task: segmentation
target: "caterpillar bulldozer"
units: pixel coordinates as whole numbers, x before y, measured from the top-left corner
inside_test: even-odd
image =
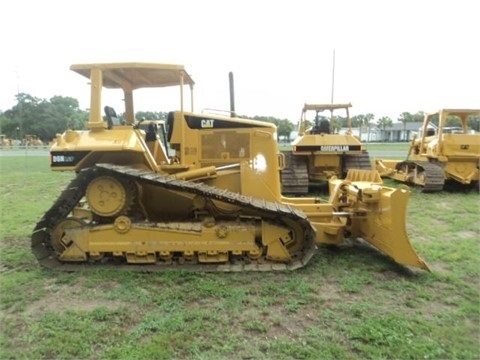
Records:
[[[387,177],[408,184],[421,187],[423,192],[437,192],[443,190],[444,186],[447,181],[465,186],[478,185],[480,178],[479,168],[480,164],[480,133],[475,133],[469,130],[467,122],[470,116],[480,118],[480,109],[442,109],[435,113],[425,114],[423,124],[418,137],[413,137],[405,160],[375,159],[375,166],[382,177]],[[447,126],[447,119],[454,117],[459,126]],[[433,119],[438,119],[438,126],[433,125]]]
[[[284,197],[281,193],[280,171],[284,165],[276,139],[276,128],[273,124],[230,116],[213,115],[193,112],[193,80],[182,65],[143,63],[72,64],[71,69],[90,80],[91,94],[90,114],[87,130],[77,131],[70,130],[58,135],[51,149],[51,170],[56,171],[73,171],[74,178],[36,225],[31,237],[32,251],[41,265],[54,269],[72,271],[80,268],[115,267],[149,272],[166,269],[184,269],[214,271],[261,271],[292,270],[304,267],[316,253],[320,244],[338,245],[349,239],[363,239],[399,264],[428,270],[428,265],[415,251],[406,233],[405,219],[409,192],[407,187],[394,189],[358,180],[363,174],[349,173],[348,179],[331,179],[332,190],[329,199]],[[142,88],[171,87],[180,88],[180,107],[168,113],[164,134],[168,147],[160,140],[164,137],[148,137],[135,120],[133,93]],[[102,106],[102,90],[122,89],[125,107],[122,117],[110,106]],[[186,87],[190,89],[190,111],[184,101]]]
[[[331,177],[344,178],[350,169],[357,169],[372,170],[369,154],[359,138],[352,134],[351,121],[348,109],[353,105],[349,104],[305,104],[302,111],[298,129],[298,137],[292,142],[292,151],[284,151],[287,166],[281,171],[282,193],[292,195],[307,194],[311,188],[317,185],[326,185]],[[345,134],[334,133],[333,114],[339,111],[345,112],[348,129]],[[315,114],[313,121],[307,120],[307,116],[313,113]],[[330,118],[320,115],[324,112],[330,112]],[[313,126],[306,128],[311,121]]]
[[[3,147],[8,147],[12,146],[12,140],[6,137],[6,135],[2,134],[0,134],[0,146]]]
[[[44,145],[43,141],[36,135],[25,135],[23,141],[22,139],[22,144],[26,146],[40,146]]]

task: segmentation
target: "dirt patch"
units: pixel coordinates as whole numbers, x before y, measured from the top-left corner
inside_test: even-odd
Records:
[[[386,270],[387,271],[383,271],[374,273],[372,274],[381,281],[391,281],[395,280],[399,278],[399,274],[398,273],[394,271]]]
[[[317,296],[322,299],[324,304],[327,305],[330,303],[334,304],[339,302],[340,301],[344,298],[344,295],[340,293],[339,287],[337,283],[331,282],[325,282],[322,286],[318,291]]]
[[[457,233],[458,237],[465,239],[478,238],[478,232],[472,231],[461,231]]]
[[[50,295],[49,295],[39,300],[35,301],[27,307],[25,313],[28,317],[37,318],[47,312],[54,312],[56,313],[70,311],[92,311],[98,308],[117,309],[126,305],[121,302],[113,300],[79,298],[67,299]]]
[[[116,300],[104,299],[91,294],[85,293],[85,286],[81,282],[72,285],[56,284],[52,282],[45,285],[46,294],[40,299],[29,304],[25,310],[25,315],[32,318],[38,318],[48,312],[55,312],[55,313],[71,311],[92,311],[98,308],[104,308],[112,310],[127,306],[124,302]],[[110,287],[114,286],[112,283]]]

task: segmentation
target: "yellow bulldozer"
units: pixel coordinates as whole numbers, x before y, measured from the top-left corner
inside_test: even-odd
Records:
[[[55,171],[74,171],[76,176],[37,224],[31,236],[32,250],[39,262],[46,267],[63,270],[102,266],[153,271],[165,269],[185,269],[213,271],[258,271],[293,270],[305,266],[316,252],[319,244],[340,244],[347,239],[363,239],[400,264],[428,270],[426,262],[417,255],[406,233],[405,216],[410,192],[407,187],[395,189],[356,180],[358,176],[352,172],[348,179],[331,179],[332,190],[328,201],[315,197],[289,198],[281,195],[280,171],[283,165],[276,138],[276,128],[273,124],[230,116],[211,115],[193,112],[193,81],[182,65],[143,63],[72,64],[72,70],[89,79],[91,90],[90,116],[87,130],[77,131],[70,130],[58,135],[51,149],[51,169]],[[178,110],[168,112],[164,134],[169,147],[162,143],[163,136],[151,137],[136,124],[133,96],[140,88],[160,88],[168,86],[179,88],[180,104]],[[125,107],[121,119],[110,105],[102,105],[102,90],[122,89]],[[185,88],[191,88],[190,112],[184,102]]]
[[[40,146],[44,145],[42,140],[36,135],[25,135],[23,140],[22,141],[22,145],[27,146]]]
[[[0,134],[0,147],[11,147],[12,145],[12,140],[6,137],[6,135],[2,134]]]
[[[425,114],[423,124],[418,136],[412,139],[406,160],[375,159],[375,165],[381,176],[391,178],[397,181],[421,187],[423,192],[437,192],[442,190],[447,181],[466,186],[477,185],[480,179],[479,167],[480,163],[480,134],[469,129],[468,121],[471,116],[480,119],[480,109],[443,109],[435,113]],[[447,126],[449,119],[457,122],[455,126]],[[438,119],[438,126],[433,124],[434,119]]]
[[[350,169],[358,169],[371,170],[372,166],[367,150],[358,137],[353,135],[349,109],[353,105],[349,104],[304,104],[298,128],[298,136],[292,143],[292,151],[284,151],[286,167],[281,171],[282,190],[283,194],[293,195],[306,194],[317,185],[326,185],[331,177],[344,178]],[[344,112],[347,123],[347,131],[341,133],[335,132],[334,119],[334,112]],[[306,119],[311,114],[315,114],[313,119]],[[330,117],[321,114],[325,112],[329,112]]]

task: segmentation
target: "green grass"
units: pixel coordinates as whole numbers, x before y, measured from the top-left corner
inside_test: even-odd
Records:
[[[380,151],[384,150],[393,151],[401,151],[405,153],[405,155],[407,154],[410,144],[409,142],[405,142],[401,143],[364,143],[365,148],[366,147],[367,151]]]
[[[110,270],[83,271],[62,273],[40,268],[30,251],[30,232],[72,177],[72,173],[56,173],[49,170],[47,157],[0,156],[1,181],[0,196],[0,359],[294,359],[475,359],[480,357],[479,214],[480,198],[477,192],[447,192],[436,194],[424,194],[413,188],[408,208],[407,231],[416,249],[433,269],[432,273],[404,269],[370,248],[353,246],[336,249],[322,248],[306,267],[295,272],[218,274],[172,271],[150,274]],[[387,186],[398,186],[392,182],[387,180]]]

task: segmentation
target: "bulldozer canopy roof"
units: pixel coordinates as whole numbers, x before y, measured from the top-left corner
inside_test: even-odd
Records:
[[[457,116],[465,115],[479,116],[480,114],[480,109],[442,109],[438,112],[433,114],[437,114],[441,112],[445,113],[448,115],[452,115],[452,116],[456,115]]]
[[[95,64],[77,64],[71,65],[70,69],[89,79],[90,79],[91,70],[97,68],[102,70],[103,86],[107,88],[124,88],[128,87],[132,89],[175,86],[183,84],[193,86],[194,82],[182,65],[167,64],[147,63],[97,63]]]
[[[348,104],[305,104],[303,108],[303,112],[310,110],[320,111],[331,110],[340,109],[344,109],[348,108],[352,106],[349,102]]]
[[[450,116],[456,116],[464,120],[462,121],[466,121],[469,116],[480,116],[480,109],[440,109],[439,111],[431,113],[427,113],[424,115],[426,115],[425,119],[428,123],[429,122],[437,116],[441,118],[445,119]]]

